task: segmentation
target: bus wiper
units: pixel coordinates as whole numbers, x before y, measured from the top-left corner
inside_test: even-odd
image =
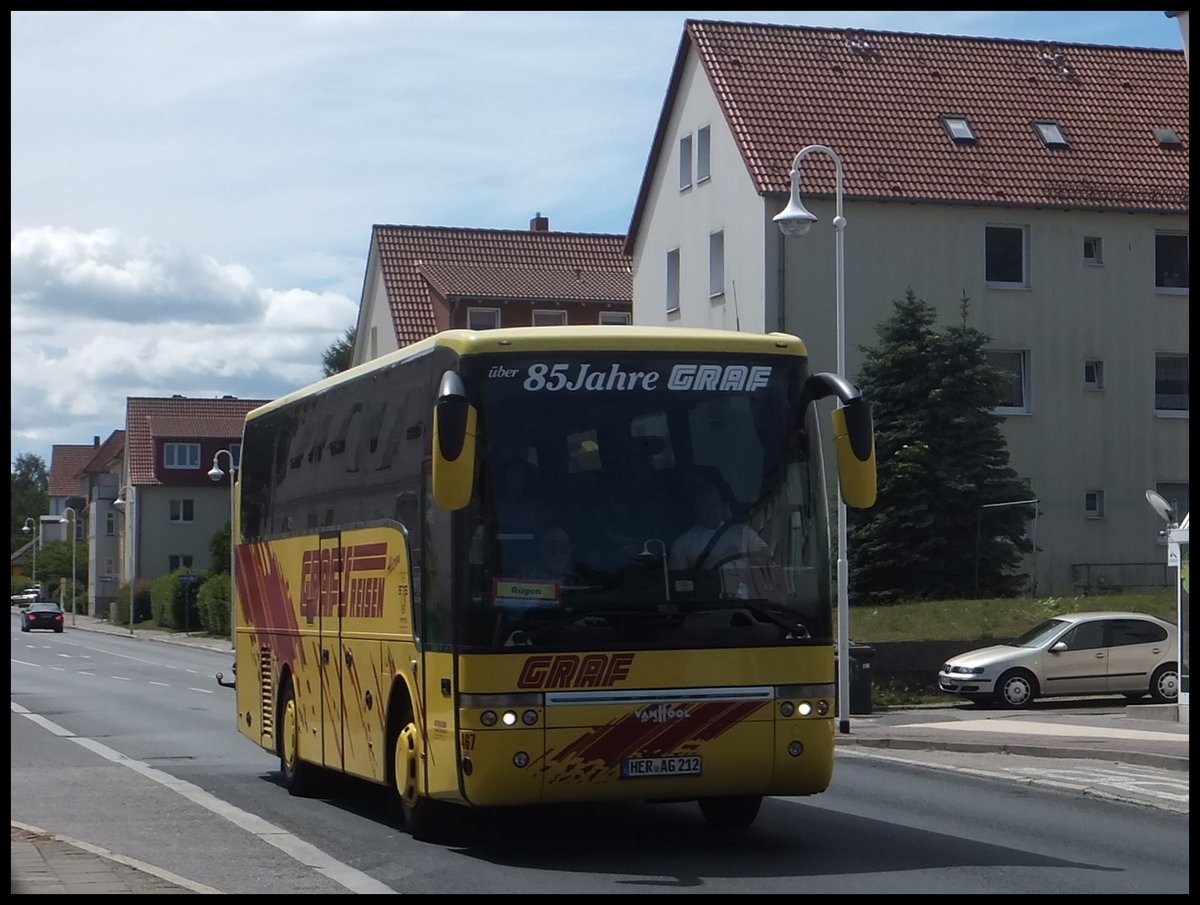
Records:
[[[728,604],[728,607],[722,606],[722,608],[742,607],[751,611],[757,615],[785,629],[796,638],[810,638],[811,634],[805,625],[799,622],[792,622],[762,604],[746,598],[721,599],[720,604]]]

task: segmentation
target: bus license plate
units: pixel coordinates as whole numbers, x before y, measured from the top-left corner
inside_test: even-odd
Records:
[[[675,757],[641,758],[627,758],[621,762],[621,778],[681,776],[693,776],[700,775],[702,771],[702,758],[698,756],[679,756]]]

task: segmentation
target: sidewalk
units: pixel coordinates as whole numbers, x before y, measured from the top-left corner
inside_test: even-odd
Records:
[[[1122,713],[1067,713],[994,711],[972,708],[930,707],[851,717],[848,733],[837,735],[837,747],[867,747],[899,750],[1007,754],[1049,758],[1093,759],[1185,772],[1189,771],[1189,722],[1179,722],[1175,705],[1129,704]],[[11,822],[11,892],[25,894],[48,893],[214,893],[218,892],[157,868],[95,848],[84,842],[57,837],[32,827]],[[141,628],[134,626],[133,637],[140,640],[193,646],[233,654],[230,639]],[[99,618],[77,615],[73,626],[69,616],[67,630],[85,630],[130,635],[129,626],[114,626]]]

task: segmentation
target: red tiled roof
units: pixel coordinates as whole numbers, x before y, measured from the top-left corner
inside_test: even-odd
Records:
[[[134,485],[154,485],[160,483],[155,476],[154,457],[156,437],[180,437],[240,440],[245,414],[271,400],[230,397],[205,399],[174,396],[170,397],[127,397],[126,444],[131,480]],[[224,428],[219,434],[210,432],[217,427]]]
[[[110,471],[112,466],[122,459],[125,446],[125,430],[117,429],[98,448],[94,449],[94,454],[87,464],[83,467],[83,472],[105,472]]]
[[[85,494],[85,483],[82,478],[84,470],[97,451],[99,446],[93,444],[81,445],[52,445],[51,460],[48,478],[48,496],[55,497],[79,496]]]
[[[1177,212],[1189,211],[1190,88],[1184,52],[1171,50],[695,20],[687,20],[628,235],[632,244],[658,156],[671,152],[666,130],[687,53],[694,49],[715,93],[758,193],[788,193],[790,167],[797,152],[809,144],[826,144],[843,159],[845,198]],[[805,159],[801,185],[806,194],[832,196],[835,191],[834,168],[825,154]],[[939,120],[943,114],[966,116],[977,138],[976,144],[955,144]],[[1035,120],[1057,121],[1069,143],[1069,148],[1046,148],[1032,125]],[[1153,133],[1156,126],[1173,129],[1183,144],[1164,148]]]
[[[423,339],[436,331],[430,283],[422,274],[422,268],[452,294],[483,296],[473,290],[490,287],[489,296],[542,299],[575,283],[576,293],[553,296],[566,299],[632,301],[631,259],[623,252],[624,236],[531,230],[525,231],[391,225],[374,225],[372,243],[378,255],[397,340],[401,346]],[[511,295],[497,288],[498,283],[513,289]]]

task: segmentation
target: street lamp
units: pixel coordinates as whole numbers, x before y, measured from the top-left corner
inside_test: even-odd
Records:
[[[119,494],[112,502],[112,507],[126,515],[126,528],[130,557],[130,572],[129,577],[130,591],[129,633],[134,634],[134,611],[135,603],[137,554],[136,547],[137,529],[133,517],[134,499],[131,487],[123,487],[121,491],[128,491],[128,501]],[[114,604],[114,614],[116,608]]]
[[[835,232],[836,325],[837,373],[845,378],[846,360],[844,277],[844,230],[847,222],[843,214],[843,166],[840,157],[829,147],[821,145],[808,145],[796,154],[790,172],[790,198],[784,209],[773,218],[786,238],[805,236],[818,218],[805,208],[800,198],[800,165],[805,158],[814,153],[824,154],[834,162],[836,176],[836,213],[832,222]],[[837,611],[838,615],[838,702],[839,728],[842,733],[849,733],[849,639],[847,532],[847,510],[839,485],[838,505]],[[840,398],[836,406],[843,407]]]
[[[228,449],[223,448],[214,453],[212,468],[207,474],[212,481],[219,481],[227,475],[219,466],[219,457],[223,454],[228,457],[230,497],[230,598],[231,648],[236,649],[236,613],[237,601],[236,578],[237,528],[235,522],[235,473],[237,468],[232,452]]]
[[[59,520],[59,524],[68,524],[66,513],[70,513],[72,556],[72,587],[71,608],[72,626],[76,626],[76,599],[77,595],[76,572],[76,558],[77,516],[76,511],[73,507],[67,506]]]
[[[40,535],[37,529],[40,520],[36,520],[32,517],[26,517],[22,530],[25,533],[33,533],[32,579],[37,587],[40,598],[40,584],[37,580],[36,561]]]

